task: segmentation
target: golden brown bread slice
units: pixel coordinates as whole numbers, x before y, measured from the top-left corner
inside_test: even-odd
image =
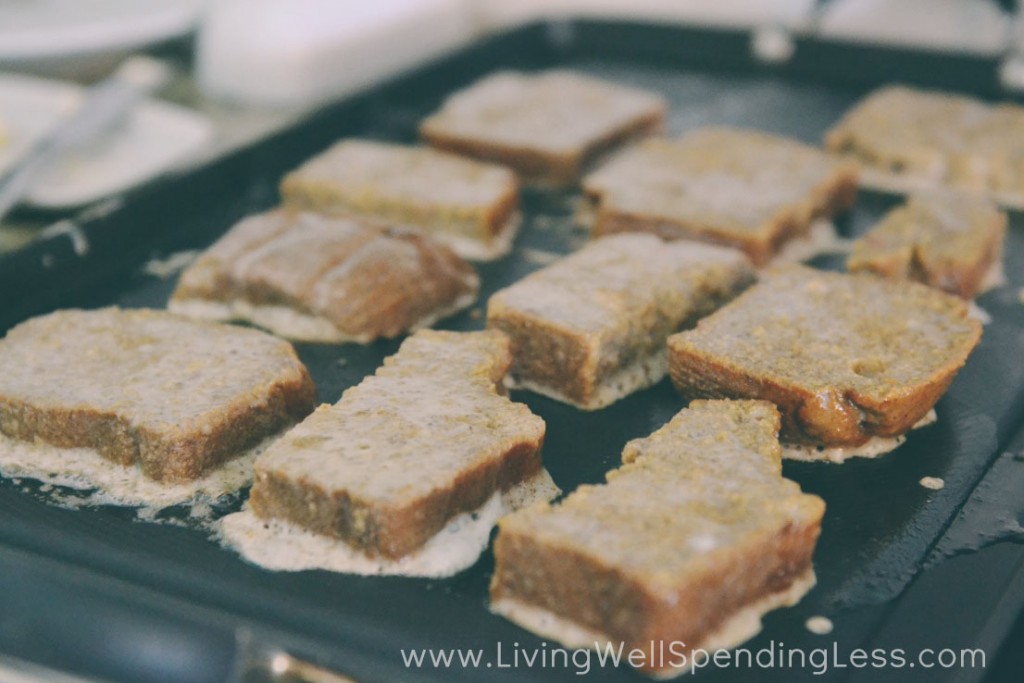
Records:
[[[988,193],[997,201],[1016,208],[1024,207],[1024,105],[1005,103],[992,106],[983,124],[972,131],[968,144],[957,150],[952,156],[950,176],[953,185],[972,191]]]
[[[847,263],[849,272],[870,271],[890,278],[915,280],[970,300],[980,291],[986,276],[995,268],[1001,267],[1002,248],[1007,226],[1007,216],[989,201],[983,198],[949,192],[912,195],[907,203],[892,210],[881,221],[855,242]]]
[[[962,95],[913,89],[905,86],[888,86],[873,92],[851,109],[825,136],[825,148],[857,162],[863,170],[862,178],[867,185],[899,189],[944,184],[991,193],[999,201],[1014,205],[1024,203],[1024,107],[1012,104],[992,105]]]
[[[952,381],[981,337],[981,323],[968,317],[965,301],[917,283],[888,281],[868,274],[840,274],[793,266],[772,271],[737,299],[703,320],[693,329],[668,338],[671,379],[686,396],[766,399],[778,405],[783,417],[783,434],[789,441],[827,447],[862,445],[874,436],[891,437],[904,433],[924,418]]]
[[[196,479],[217,465],[305,417],[315,406],[315,388],[306,370],[288,343],[261,332],[230,326],[190,321],[162,311],[106,309],[92,311],[66,310],[33,319],[14,327],[0,343],[0,432],[13,439],[41,441],[60,448],[95,448],[104,458],[126,466],[138,463],[144,475],[159,482],[175,483]]]
[[[525,182],[537,185],[561,187],[575,184],[588,165],[601,155],[631,139],[661,130],[667,103],[658,95],[568,71],[553,70],[536,74],[506,71],[492,74],[448,98],[439,111],[424,120],[420,127],[421,136],[432,146],[471,157],[497,162],[514,169]]]
[[[820,151],[793,140],[749,130],[711,127],[698,130],[678,139],[648,139],[625,151],[583,179],[584,191],[597,210],[592,230],[595,235],[634,231],[653,232],[667,239],[688,238],[739,247],[759,266],[770,260],[787,241],[807,234],[814,220],[848,208],[855,198],[856,174],[853,165],[831,159]]]
[[[422,230],[467,259],[492,260],[508,253],[518,225],[518,183],[514,173],[503,167],[460,157],[433,149],[366,140],[342,140],[285,176],[281,184],[282,198],[287,206],[332,215],[355,215]]]
[[[274,211],[244,219],[202,255],[182,275],[169,304],[171,310],[192,317],[219,320],[246,320],[289,339],[328,342],[351,341],[367,342],[380,337],[393,337],[432,323],[468,306],[475,300],[479,284],[474,269],[447,248],[411,232],[387,228],[361,220],[328,218],[314,214]]]
[[[866,166],[874,169],[925,176],[940,179],[947,169],[947,138],[964,134],[987,116],[987,107],[979,101],[958,95],[916,90],[903,86],[887,86],[871,93],[848,112],[825,136],[825,145],[828,150],[847,154]]]
[[[607,475],[607,484],[580,487],[557,505],[539,504],[503,518],[494,547],[496,564],[491,586],[492,609],[531,630],[574,647],[592,647],[606,641],[649,652],[666,652],[665,660],[645,658],[638,666],[659,677],[683,672],[672,668],[699,648],[726,648],[748,639],[760,628],[760,614],[772,608],[795,603],[813,584],[812,557],[825,505],[819,497],[801,493],[799,485],[782,477],[778,434],[780,419],[776,408],[765,401],[696,401],[651,436],[629,442],[623,453],[623,465]]]
[[[755,278],[748,260],[739,251],[686,241],[666,243],[654,235],[626,234],[603,238],[494,294],[488,302],[488,327],[506,332],[512,340],[514,361],[510,375],[511,384],[543,393],[587,410],[599,409],[662,379],[667,371],[665,341],[669,335],[689,326],[737,294]]]
[[[489,497],[537,474],[541,469],[540,451],[545,431],[544,422],[522,405],[503,397],[501,382],[511,362],[509,339],[499,332],[452,333],[424,330],[408,338],[374,375],[345,392],[338,404],[322,407],[261,455],[256,462],[256,479],[250,495],[250,506],[259,517],[284,519],[320,534],[340,539],[371,556],[398,558],[419,549],[455,515],[480,507]]]

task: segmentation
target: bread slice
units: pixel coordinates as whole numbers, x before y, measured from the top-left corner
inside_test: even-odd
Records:
[[[161,482],[176,483],[196,479],[233,456],[302,419],[315,405],[315,389],[308,373],[289,344],[256,330],[191,321],[161,311],[108,308],[92,311],[66,310],[35,318],[14,327],[0,343],[0,433],[17,440],[43,442],[59,448],[93,448],[106,459],[127,466],[138,464],[145,476]]]
[[[649,437],[629,442],[623,453],[623,466],[607,474],[607,484],[580,487],[557,505],[536,505],[501,519],[494,547],[496,564],[490,590],[493,610],[542,635],[573,647],[601,647],[606,642],[645,654],[629,663],[659,677],[683,673],[695,650],[733,647],[757,633],[763,612],[797,602],[814,583],[812,558],[825,506],[819,497],[801,493],[799,485],[782,477],[778,434],[780,416],[772,404],[761,401],[696,401]]]
[[[916,280],[966,299],[970,299],[980,292],[986,276],[993,270],[1001,267],[1001,257],[1008,219],[994,204],[983,198],[948,192],[944,193],[933,192],[912,196],[907,203],[892,210],[880,222],[854,243],[847,265],[851,272],[868,271],[891,278]]]
[[[514,173],[504,167],[463,158],[433,149],[366,140],[351,139],[341,141],[285,176],[281,184],[282,197],[286,206],[331,215],[356,215],[421,230],[465,258],[480,260],[492,260],[509,253],[518,224],[518,182]]]
[[[355,219],[333,219],[314,214],[275,211],[246,218],[206,251],[183,273],[169,304],[171,311],[202,319],[248,321],[288,339],[319,342],[368,341],[383,337],[390,338],[430,324],[470,305],[476,299],[479,283],[473,268],[445,247],[419,235]]]
[[[568,71],[553,70],[535,74],[506,71],[490,75],[447,99],[440,110],[423,121],[420,127],[421,136],[432,146],[467,156],[500,163],[515,170],[524,182],[534,185],[561,187],[575,185],[586,168],[600,156],[629,140],[661,129],[668,105],[659,95]]]
[[[841,274],[794,266],[773,271],[731,303],[701,321],[696,328],[668,338],[670,375],[685,396],[766,399],[778,405],[783,417],[783,436],[792,442],[827,447],[859,446],[873,437],[900,436],[925,417],[950,384],[981,336],[981,323],[968,317],[965,301],[917,283],[888,281],[868,274]]]
[[[257,516],[267,519],[283,519],[319,534],[339,539],[367,555],[396,559],[422,548],[453,516],[480,508],[492,495],[536,475],[542,468],[540,452],[546,424],[523,405],[511,402],[501,394],[501,382],[511,362],[510,341],[499,332],[452,333],[427,330],[409,337],[375,374],[344,393],[338,404],[322,407],[257,458],[255,482],[248,502]]]
[[[820,151],[793,140],[748,130],[709,126],[677,139],[648,139],[618,155],[584,179],[582,188],[594,208],[593,234],[597,236],[621,232],[652,232],[666,239],[688,238],[739,247],[759,266],[768,262],[788,240],[807,235],[815,219],[828,217],[849,207],[855,198],[857,179],[853,165],[835,161]]]
[[[735,295],[754,280],[753,269],[743,254],[735,250],[685,241],[666,243],[654,235],[615,235],[589,243],[584,248],[494,294],[488,302],[488,327],[504,331],[512,340],[515,358],[510,375],[510,384],[531,389],[587,410],[599,409],[662,379],[668,370],[665,343],[669,335],[691,325]]]
[[[1024,205],[1024,107],[1012,104],[990,105],[975,99],[954,94],[913,89],[903,86],[888,86],[875,91],[860,102],[826,133],[825,145],[828,150],[853,160],[862,167],[862,180],[866,185],[887,190],[917,190],[946,185],[987,193],[1001,203],[1017,207]]]

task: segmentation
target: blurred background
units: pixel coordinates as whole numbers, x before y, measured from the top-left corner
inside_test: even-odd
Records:
[[[80,110],[98,84],[114,82],[122,96],[116,124],[82,142],[26,184],[11,191],[11,210],[0,211],[0,255],[18,250],[36,240],[67,229],[67,218],[115,209],[121,193],[166,174],[184,173],[281,130],[324,105],[359,92],[403,72],[461,49],[484,37],[537,21],[550,22],[554,32],[564,18],[600,18],[706,27],[743,34],[754,57],[767,64],[782,64],[792,57],[796,40],[819,38],[825,40],[970,55],[995,61],[1003,91],[1016,97],[1024,92],[1024,13],[1014,0],[438,0],[0,0],[0,189],[41,152],[40,145]],[[1019,622],[985,678],[988,682],[1021,680],[1024,667],[1024,622]],[[68,680],[46,670],[0,657],[0,681]],[[146,73],[124,69],[126,60],[145,54]],[[9,627],[0,613],[0,630]]]
[[[61,215],[100,201],[155,176],[203,162],[285,126],[313,108],[365,88],[399,72],[451,52],[482,37],[530,22],[576,17],[684,24],[750,31],[752,52],[766,61],[784,61],[792,52],[792,37],[822,36],[828,39],[982,55],[1003,59],[1003,79],[1014,90],[1024,87],[1024,33],[1014,0],[611,0],[377,0],[371,3],[341,0],[0,0],[0,174],[26,159],[35,144],[76,109],[84,87],[109,76],[127,56],[145,51],[169,68],[170,77],[120,127],[63,161],[17,199],[15,210],[0,219],[0,252],[16,249],[38,236]]]

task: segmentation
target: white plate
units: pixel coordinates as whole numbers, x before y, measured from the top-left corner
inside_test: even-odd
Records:
[[[992,0],[966,2],[961,0],[840,0],[828,4],[820,20],[820,32],[825,36],[855,41],[945,50],[963,51],[981,54],[998,55],[1006,51],[1011,25],[1010,17]]]
[[[797,28],[807,25],[815,0],[528,0],[476,0],[479,15],[486,28],[495,29],[523,24],[537,19],[582,16],[690,24],[703,24],[734,27],[779,26]]]
[[[190,110],[161,102],[147,101],[138,106],[121,126],[104,138],[69,156],[38,181],[26,198],[27,203],[40,207],[58,209],[82,205],[122,191],[183,164],[212,140],[213,128],[206,118]],[[0,126],[6,139],[0,143],[0,171],[5,170],[22,158],[42,135],[74,111],[83,94],[79,86],[10,74],[0,74]]]
[[[206,0],[0,0],[0,61],[28,60],[111,50],[131,49],[183,35],[193,29]]]

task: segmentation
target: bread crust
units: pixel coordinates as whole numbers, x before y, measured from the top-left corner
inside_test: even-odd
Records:
[[[379,501],[360,497],[356,491],[328,491],[312,482],[295,480],[280,471],[262,470],[248,502],[260,517],[285,519],[316,533],[342,540],[369,555],[397,559],[420,548],[458,514],[475,510],[485,503],[496,491],[502,491],[537,474],[541,470],[540,442],[508,444],[496,460],[479,464],[460,473],[430,495],[393,505],[381,505]]]
[[[574,186],[586,171],[611,152],[632,142],[661,132],[664,124],[664,112],[653,112],[639,118],[621,129],[610,131],[601,137],[593,140],[587,147],[561,153],[532,149],[526,146],[506,145],[480,139],[463,139],[455,131],[447,132],[432,126],[424,126],[420,133],[430,145],[439,149],[473,158],[490,160],[514,169],[525,184],[535,187],[556,189]]]
[[[61,448],[91,448],[110,461],[126,466],[138,464],[144,475],[159,482],[176,483],[197,479],[221,463],[305,417],[313,408],[315,397],[314,383],[289,344],[252,330],[192,322],[163,312],[142,310],[127,311],[112,308],[95,311],[62,311],[28,321],[13,329],[0,344],[0,362],[8,367],[0,376],[0,432],[14,439],[30,441],[37,439]],[[149,384],[128,369],[142,364],[152,376]],[[59,393],[48,394],[42,386],[59,387]]]
[[[733,613],[768,596],[782,592],[810,571],[815,544],[820,534],[820,518],[812,522],[791,524],[748,541],[741,552],[719,553],[714,562],[688,575],[684,584],[669,593],[587,553],[535,535],[502,526],[494,545],[496,569],[491,585],[491,602],[512,599],[549,611],[604,636],[614,643],[626,643],[626,651],[635,648],[649,650],[652,642],[680,642],[689,645],[685,652],[692,652],[706,637],[724,624]],[[664,669],[643,667],[649,673],[658,673]]]

